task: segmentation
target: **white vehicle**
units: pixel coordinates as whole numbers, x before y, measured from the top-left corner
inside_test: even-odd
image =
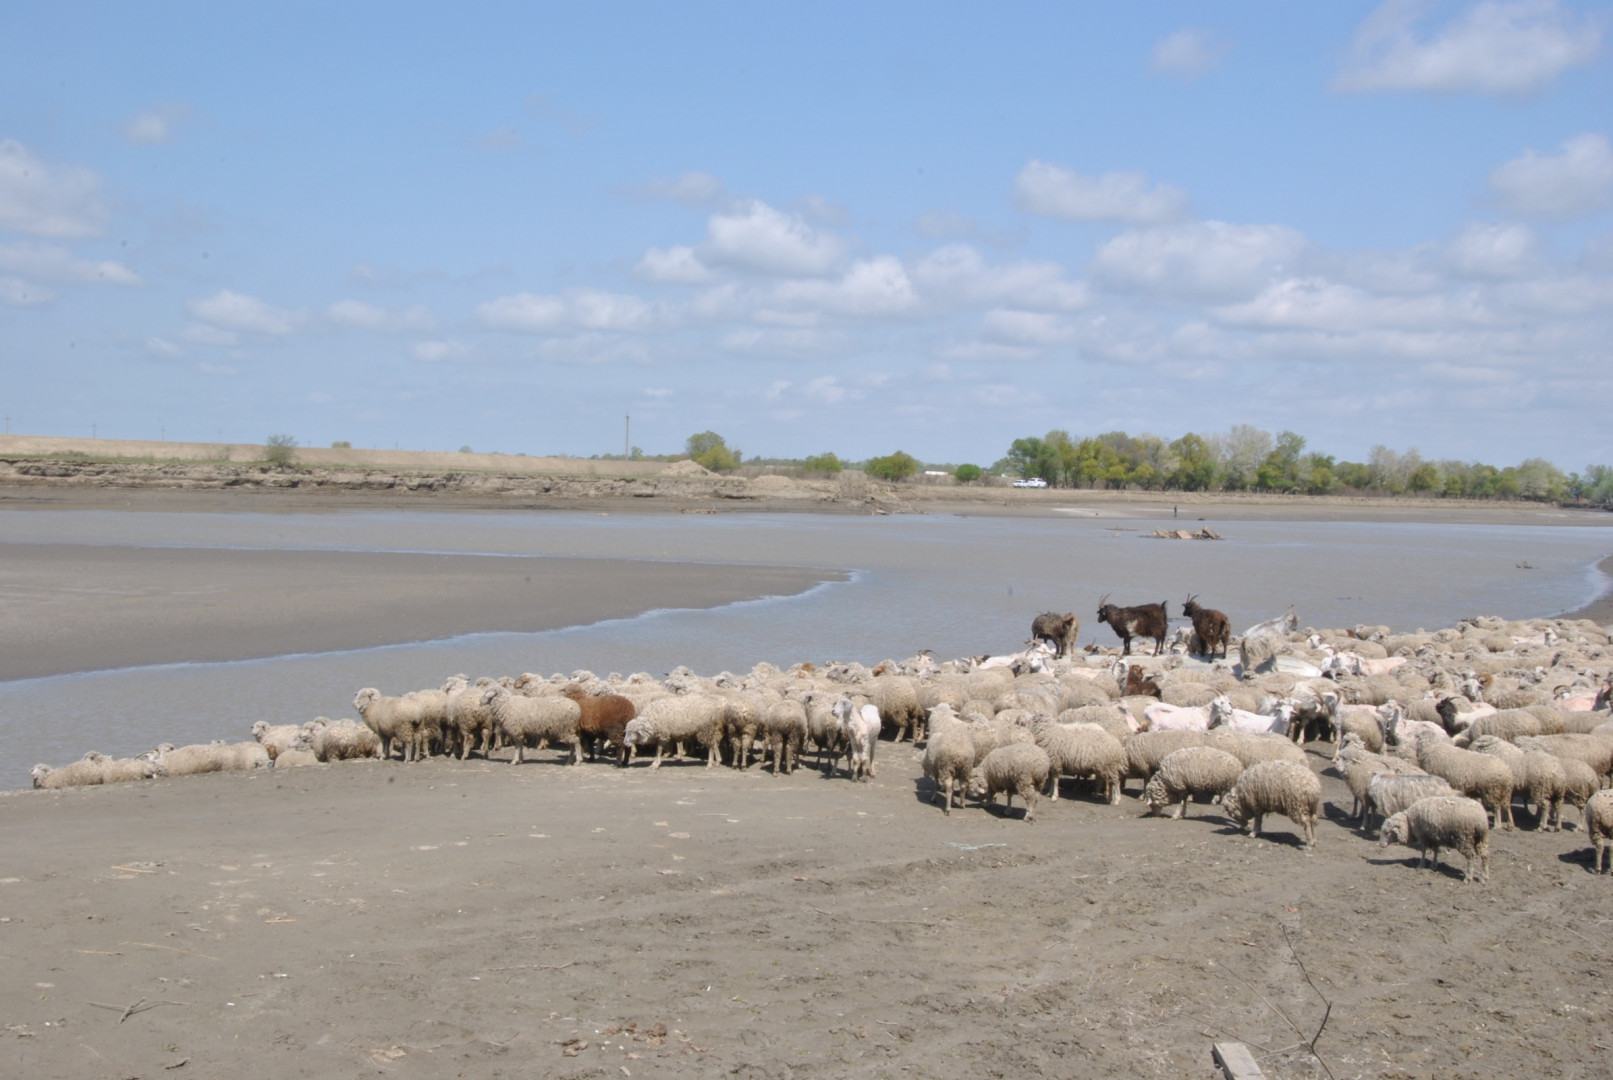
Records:
[[[1013,481],[1012,486],[1016,488],[1046,488],[1048,485],[1046,480],[1038,477],[1031,477]]]

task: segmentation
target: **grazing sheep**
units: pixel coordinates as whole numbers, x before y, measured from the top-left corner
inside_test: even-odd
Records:
[[[1512,773],[1505,763],[1493,757],[1456,747],[1448,740],[1424,732],[1417,741],[1417,759],[1420,766],[1431,774],[1444,777],[1456,792],[1478,799],[1495,817],[1495,827],[1512,828],[1511,803],[1513,786]]]
[[[1250,766],[1242,772],[1233,788],[1223,796],[1222,811],[1234,822],[1245,827],[1251,836],[1258,837],[1264,816],[1269,813],[1282,813],[1300,827],[1307,847],[1315,846],[1315,825],[1321,809],[1321,787],[1319,778],[1305,765],[1289,761],[1266,761]]]
[[[1363,803],[1361,822],[1363,832],[1370,832],[1372,819],[1376,815],[1386,819],[1408,808],[1419,800],[1427,797],[1457,795],[1445,778],[1428,774],[1396,774],[1388,772],[1380,772],[1371,777]]]
[[[1380,838],[1380,849],[1397,842],[1419,849],[1418,868],[1427,862],[1431,850],[1434,869],[1438,867],[1440,850],[1453,848],[1468,859],[1463,882],[1473,880],[1474,860],[1478,860],[1481,880],[1488,877],[1489,822],[1486,808],[1474,800],[1460,796],[1435,796],[1420,800],[1385,820]]]
[[[833,712],[840,722],[844,733],[849,774],[852,780],[873,778],[875,774],[874,756],[882,724],[878,708],[871,704],[859,704],[850,695],[840,694],[833,707]]]
[[[390,759],[394,744],[401,744],[406,761],[414,761],[417,750],[418,732],[425,715],[425,706],[419,699],[406,695],[398,697],[383,697],[377,688],[367,687],[360,690],[354,698],[353,705],[365,723],[380,739],[382,758]]]
[[[1305,752],[1282,735],[1271,733],[1253,733],[1224,728],[1215,728],[1205,735],[1203,745],[1223,750],[1238,758],[1245,768],[1262,761],[1284,760],[1302,764],[1307,761]]]
[[[309,731],[307,725],[271,725],[266,721],[259,720],[252,725],[251,731],[256,741],[263,745],[272,761],[277,759],[278,755],[286,750],[304,748],[308,746]]]
[[[1207,740],[1206,732],[1180,730],[1176,731],[1141,731],[1127,739],[1124,744],[1126,756],[1126,772],[1121,781],[1122,792],[1125,782],[1133,778],[1142,780],[1144,784],[1151,779],[1166,755],[1184,747],[1205,745]]]
[[[30,772],[34,788],[56,789],[75,786],[86,786],[149,779],[157,775],[155,764],[145,758],[121,759],[109,758],[97,752],[91,751],[78,761],[57,769],[45,764],[36,765]]]
[[[1607,873],[1613,866],[1613,858],[1609,858],[1609,851],[1613,846],[1613,789],[1597,792],[1586,804],[1583,817],[1584,827],[1592,844],[1592,870],[1597,873]]]
[[[793,772],[804,746],[808,730],[808,720],[805,708],[798,701],[786,699],[770,704],[762,716],[762,733],[765,745],[764,758],[771,755],[773,772],[776,776],[782,768],[785,773]]]
[[[578,731],[581,709],[574,700],[560,696],[528,697],[514,694],[506,687],[494,684],[482,690],[481,703],[491,709],[495,726],[507,745],[512,745],[516,748],[511,760],[512,765],[524,763],[524,748],[550,742],[570,744],[572,765],[581,764],[582,748]]]
[[[231,744],[217,742],[208,744],[195,744],[177,748],[165,743],[144,756],[156,765],[157,776],[183,776],[225,771],[245,771],[269,767],[270,761],[266,748],[255,742]]]
[[[366,726],[349,719],[332,722],[324,717],[318,717],[311,723],[310,748],[317,761],[325,762],[381,757],[381,745],[378,736]]]
[[[975,749],[969,726],[958,720],[950,707],[943,704],[931,709],[929,716],[929,733],[923,758],[923,775],[932,782],[931,802],[938,795],[944,794],[944,812],[949,815],[956,790],[960,807],[975,764]]]
[[[1058,800],[1060,778],[1066,776],[1081,778],[1090,777],[1101,782],[1104,800],[1112,805],[1119,803],[1122,778],[1126,770],[1125,751],[1119,740],[1096,725],[1066,726],[1043,718],[1031,727],[1036,744],[1046,752],[1050,761],[1049,796],[1054,801]]]
[[[1204,746],[1183,748],[1166,755],[1159,768],[1145,786],[1143,796],[1149,807],[1150,814],[1158,814],[1173,804],[1180,804],[1172,817],[1178,819],[1185,816],[1188,805],[1194,796],[1211,800],[1221,797],[1235,785],[1244,768],[1243,763],[1226,751]]]
[[[593,761],[601,743],[607,743],[615,748],[619,765],[625,765],[627,760],[625,737],[626,725],[638,714],[631,699],[616,694],[588,695],[579,684],[571,683],[562,689],[561,695],[573,701],[579,706],[578,736],[584,743],[589,760]]]
[[[1547,831],[1554,831],[1560,827],[1561,805],[1567,790],[1567,775],[1560,760],[1540,750],[1523,750],[1496,735],[1482,735],[1473,741],[1470,750],[1496,757],[1506,763],[1513,775],[1514,797],[1522,796],[1526,806],[1536,806],[1537,827]]]
[[[991,806],[998,791],[1005,793],[1005,813],[1011,809],[1013,795],[1018,794],[1026,805],[1025,822],[1032,822],[1039,791],[1047,784],[1051,769],[1051,762],[1046,752],[1033,743],[1017,743],[997,748],[986,755],[979,767],[985,787],[980,801],[982,806]]]
[[[634,719],[627,724],[624,735],[629,762],[638,748],[654,745],[657,750],[651,768],[658,768],[666,749],[671,745],[697,742],[707,749],[706,768],[714,767],[720,758],[723,729],[724,700],[709,694],[692,693],[656,699],[645,705]]]

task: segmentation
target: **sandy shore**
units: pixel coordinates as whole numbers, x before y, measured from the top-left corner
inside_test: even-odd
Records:
[[[374,553],[0,544],[0,680],[161,663],[234,660],[440,639],[473,632],[544,630],[636,615],[653,609],[711,607],[756,597],[799,593],[824,580],[842,580],[840,571],[620,560]]]
[[[1491,882],[1467,887],[1450,871],[1417,870],[1406,848],[1382,850],[1338,823],[1348,793],[1324,777],[1328,814],[1313,854],[1300,849],[1287,819],[1268,819],[1266,838],[1238,836],[1210,806],[1183,822],[1141,818],[1135,797],[1111,808],[1066,785],[1067,799],[1041,805],[1035,824],[970,807],[947,816],[925,802],[916,752],[886,743],[874,783],[674,764],[657,771],[554,763],[372,762],[0,796],[0,834],[9,853],[1,880],[0,1074],[24,1077],[220,1076],[248,1070],[264,1080],[309,1076],[806,1077],[1207,1077],[1212,1040],[1247,1042],[1270,1076],[1322,1075],[1302,1045],[1327,1021],[1316,1048],[1336,1077],[1604,1076],[1609,989],[1608,881],[1591,876],[1583,833],[1494,833]]]

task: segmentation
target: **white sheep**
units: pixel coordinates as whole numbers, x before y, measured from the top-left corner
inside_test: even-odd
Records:
[[[1054,802],[1058,799],[1060,777],[1094,778],[1101,783],[1104,799],[1111,804],[1119,804],[1122,779],[1126,771],[1125,750],[1120,741],[1097,725],[1063,725],[1042,717],[1031,728],[1036,743],[1047,753],[1050,760],[1049,795]]]
[[[309,748],[317,761],[326,762],[381,757],[380,738],[366,726],[350,719],[332,721],[324,717],[319,717],[312,722]]]
[[[496,726],[506,744],[515,746],[512,765],[524,763],[524,748],[551,742],[566,743],[571,746],[570,758],[573,765],[581,764],[582,746],[578,731],[581,709],[575,701],[561,696],[528,697],[514,694],[502,685],[492,685],[482,691],[481,704],[490,708]]]
[[[1419,849],[1419,869],[1427,862],[1431,851],[1434,869],[1438,867],[1440,850],[1453,848],[1468,859],[1463,882],[1472,881],[1474,874],[1474,860],[1478,861],[1481,879],[1488,878],[1489,822],[1487,809],[1475,800],[1460,796],[1435,796],[1419,800],[1408,808],[1389,817],[1384,823],[1380,838],[1380,849],[1397,842]]]
[[[1273,715],[1247,711],[1235,708],[1227,695],[1216,696],[1209,704],[1209,729],[1225,729],[1254,734],[1274,734],[1287,735],[1294,715],[1293,707],[1288,701],[1279,702]]]
[[[1196,707],[1181,707],[1159,702],[1149,705],[1144,710],[1146,729],[1150,731],[1192,731],[1201,732],[1209,730],[1211,719],[1211,709],[1224,702],[1224,709],[1231,710],[1230,702],[1222,695],[1213,699],[1209,705]]]
[[[143,757],[155,764],[157,776],[181,776],[227,771],[247,771],[268,767],[271,763],[266,749],[256,742],[229,744],[216,742],[208,744],[194,744],[176,748],[169,744],[163,744]]]
[[[882,724],[879,710],[872,704],[859,705],[850,695],[840,694],[833,707],[834,714],[840,721],[846,742],[849,772],[852,779],[871,778],[875,775],[874,757]]]
[[[1366,789],[1361,817],[1363,832],[1370,832],[1372,819],[1375,815],[1386,819],[1408,808],[1423,798],[1458,794],[1445,778],[1428,774],[1400,774],[1384,771],[1372,776]]]
[[[765,755],[771,755],[774,776],[782,769],[787,773],[793,772],[803,749],[808,729],[808,718],[804,707],[799,701],[787,699],[771,703],[762,716],[762,734],[765,744]]]
[[[922,763],[923,775],[932,782],[931,802],[938,795],[944,795],[944,812],[949,815],[956,791],[961,807],[975,763],[975,749],[969,726],[958,719],[951,706],[941,702],[930,710],[928,722],[928,737]]]
[[[1005,812],[1011,809],[1013,795],[1018,794],[1026,804],[1025,821],[1032,822],[1039,790],[1046,785],[1051,769],[1051,762],[1046,752],[1033,743],[1016,743],[998,748],[986,755],[979,768],[983,784],[982,806],[991,806],[998,791],[1006,794]]]
[[[1144,788],[1143,797],[1149,807],[1149,812],[1156,815],[1174,804],[1180,804],[1172,817],[1182,819],[1193,797],[1208,799],[1220,798],[1235,785],[1244,768],[1240,760],[1224,750],[1200,746],[1180,749],[1167,755]]]
[[[1417,741],[1417,759],[1420,766],[1429,773],[1444,777],[1457,792],[1477,799],[1495,815],[1495,827],[1512,828],[1511,802],[1513,787],[1512,773],[1505,763],[1493,757],[1457,747],[1445,738],[1423,733]]]
[[[654,745],[657,750],[651,768],[658,768],[667,748],[677,744],[698,743],[707,749],[706,767],[714,767],[720,759],[723,734],[724,700],[716,695],[695,692],[654,699],[648,702],[627,725],[624,736],[629,761],[639,749]]]
[[[1613,859],[1608,858],[1613,845],[1613,790],[1602,790],[1590,798],[1585,806],[1583,822],[1585,830],[1592,844],[1592,870],[1597,873],[1606,873],[1613,865]]]
[[[1231,820],[1247,829],[1251,836],[1259,837],[1264,814],[1281,812],[1300,827],[1307,847],[1315,846],[1315,825],[1321,809],[1321,787],[1319,778],[1305,765],[1289,761],[1265,761],[1244,769],[1233,788],[1223,796],[1222,810]]]
[[[1537,827],[1551,832],[1560,827],[1561,804],[1567,792],[1567,775],[1562,763],[1558,758],[1539,750],[1523,750],[1499,736],[1487,734],[1478,737],[1469,745],[1472,751],[1497,757],[1507,765],[1513,774],[1513,794],[1524,798],[1526,807],[1532,804],[1537,811]]]
[[[278,755],[286,750],[307,748],[310,733],[308,725],[270,725],[267,721],[259,720],[252,725],[251,731],[256,741],[263,745],[272,760],[277,759]]]
[[[394,744],[402,745],[405,761],[414,761],[418,747],[418,733],[426,712],[425,704],[412,696],[385,697],[374,687],[365,687],[356,694],[353,704],[365,723],[379,738],[383,758],[390,758]]]
[[[1160,763],[1167,754],[1184,747],[1205,745],[1208,733],[1188,730],[1156,731],[1139,731],[1124,742],[1127,770],[1122,780],[1122,791],[1126,781],[1134,778],[1142,780],[1145,785],[1158,769]]]
[[[157,775],[155,765],[146,758],[113,759],[92,750],[78,761],[57,769],[45,764],[36,765],[30,772],[34,788],[56,789],[74,786],[86,786],[149,779]]]

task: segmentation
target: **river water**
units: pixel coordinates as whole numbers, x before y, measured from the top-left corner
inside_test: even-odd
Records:
[[[393,512],[282,514],[23,511],[0,513],[0,543],[105,544],[552,556],[827,567],[852,571],[849,582],[823,584],[799,596],[763,599],[704,611],[669,611],[547,632],[477,634],[435,642],[227,663],[167,665],[0,683],[0,788],[24,786],[34,762],[66,763],[91,748],[121,755],[172,743],[248,738],[253,721],[301,722],[316,715],[351,716],[353,692],[369,684],[391,693],[438,684],[448,673],[511,674],[527,671],[664,672],[681,663],[704,673],[807,660],[900,658],[925,647],[944,657],[1018,649],[1040,610],[1076,611],[1082,621],[1081,642],[1116,643],[1094,614],[1101,594],[1122,605],[1167,600],[1174,615],[1189,592],[1227,612],[1237,632],[1294,604],[1305,626],[1388,624],[1397,629],[1436,628],[1479,613],[1525,618],[1575,609],[1605,592],[1609,583],[1594,565],[1613,550],[1613,527],[1271,522],[1216,523],[1220,543],[1144,539],[1159,523],[1071,515],[1055,519],[932,516],[852,517],[784,514],[661,515]]]

